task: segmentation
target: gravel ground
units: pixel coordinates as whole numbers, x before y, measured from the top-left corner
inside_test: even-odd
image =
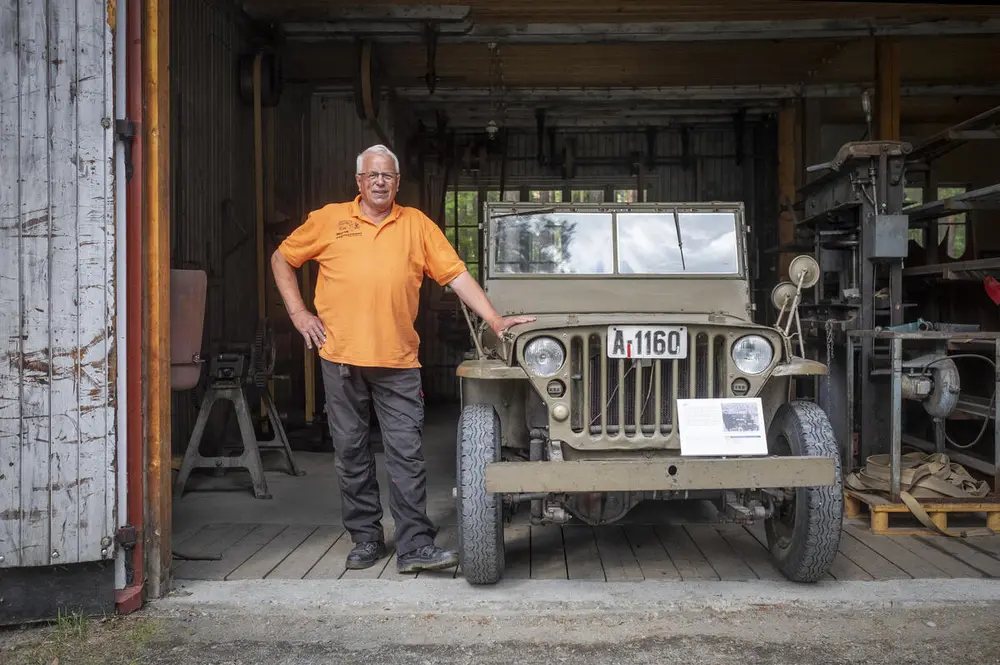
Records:
[[[772,663],[831,665],[840,663],[1000,665],[1000,602],[987,598],[935,602],[930,587],[919,587],[918,598],[879,605],[872,602],[880,587],[867,587],[873,598],[860,594],[855,608],[844,603],[794,600],[781,602],[782,593],[774,592],[766,603],[753,602],[754,594],[721,593],[711,603],[685,593],[686,600],[664,602],[654,607],[641,599],[655,589],[634,586],[633,601],[573,603],[570,591],[552,602],[524,601],[511,612],[494,602],[482,607],[441,594],[451,586],[425,588],[418,604],[412,595],[388,604],[374,592],[372,602],[315,604],[321,590],[305,599],[277,588],[271,597],[244,598],[236,588],[229,600],[219,587],[199,587],[153,604],[139,614],[82,628],[77,624],[0,633],[0,663],[15,665],[52,665],[55,653],[61,665],[142,663],[146,665],[309,665],[358,662],[366,665],[429,664],[572,663],[576,665],[665,663],[714,665]]]

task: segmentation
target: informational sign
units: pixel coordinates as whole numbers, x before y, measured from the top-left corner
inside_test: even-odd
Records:
[[[680,399],[677,403],[679,432],[682,456],[767,456],[768,449],[761,398],[719,398],[715,399]]]

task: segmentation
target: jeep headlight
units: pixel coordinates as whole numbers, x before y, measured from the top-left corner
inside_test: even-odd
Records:
[[[756,375],[766,370],[772,362],[774,353],[772,345],[764,337],[757,335],[749,335],[741,338],[734,343],[732,350],[732,358],[739,371],[745,374]]]
[[[524,360],[529,370],[534,374],[541,377],[551,377],[559,372],[565,360],[565,352],[562,345],[555,339],[548,337],[537,337],[527,344],[524,349]]]

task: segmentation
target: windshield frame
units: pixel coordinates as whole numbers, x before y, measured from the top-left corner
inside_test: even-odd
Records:
[[[542,279],[579,280],[676,280],[680,279],[747,280],[747,243],[744,204],[720,202],[704,203],[541,203],[490,201],[483,203],[483,248],[480,258],[484,279],[493,280],[538,280]],[[618,214],[645,213],[671,214],[675,216],[688,213],[726,213],[734,215],[737,241],[737,271],[732,273],[709,273],[688,271],[667,273],[619,273]],[[495,271],[493,263],[497,243],[496,222],[498,217],[560,212],[571,213],[598,213],[611,214],[611,231],[614,242],[613,257],[613,272],[576,274],[554,273],[508,273]]]

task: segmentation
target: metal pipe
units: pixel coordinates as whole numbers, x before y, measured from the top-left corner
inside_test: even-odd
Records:
[[[846,425],[845,432],[848,439],[845,444],[846,452],[844,470],[845,475],[851,473],[854,467],[854,415],[855,393],[855,351],[852,337],[849,333],[846,337],[846,377],[847,381],[846,410]]]
[[[994,492],[1000,491],[1000,425],[1000,399],[996,398],[1000,393],[1000,337],[995,342],[995,391],[993,403],[994,407],[994,481],[993,488]]]
[[[902,339],[896,337],[891,340],[892,360],[891,408],[891,450],[890,501],[899,502],[901,475],[901,419],[902,399],[901,390],[902,358]]]
[[[127,491],[126,498],[127,523],[136,529],[136,543],[131,552],[132,581],[128,586],[137,594],[135,600],[126,607],[119,603],[119,611],[138,609],[141,604],[141,591],[145,582],[145,536],[144,531],[145,489],[143,389],[142,381],[143,213],[144,208],[143,185],[145,179],[143,107],[142,30],[143,13],[141,0],[129,0],[120,7],[124,11],[126,76],[126,115],[135,127],[131,148],[132,175],[127,181],[124,203],[126,220],[124,241],[125,263],[125,393],[119,397],[124,402],[126,423],[124,433],[126,448],[125,463]]]

